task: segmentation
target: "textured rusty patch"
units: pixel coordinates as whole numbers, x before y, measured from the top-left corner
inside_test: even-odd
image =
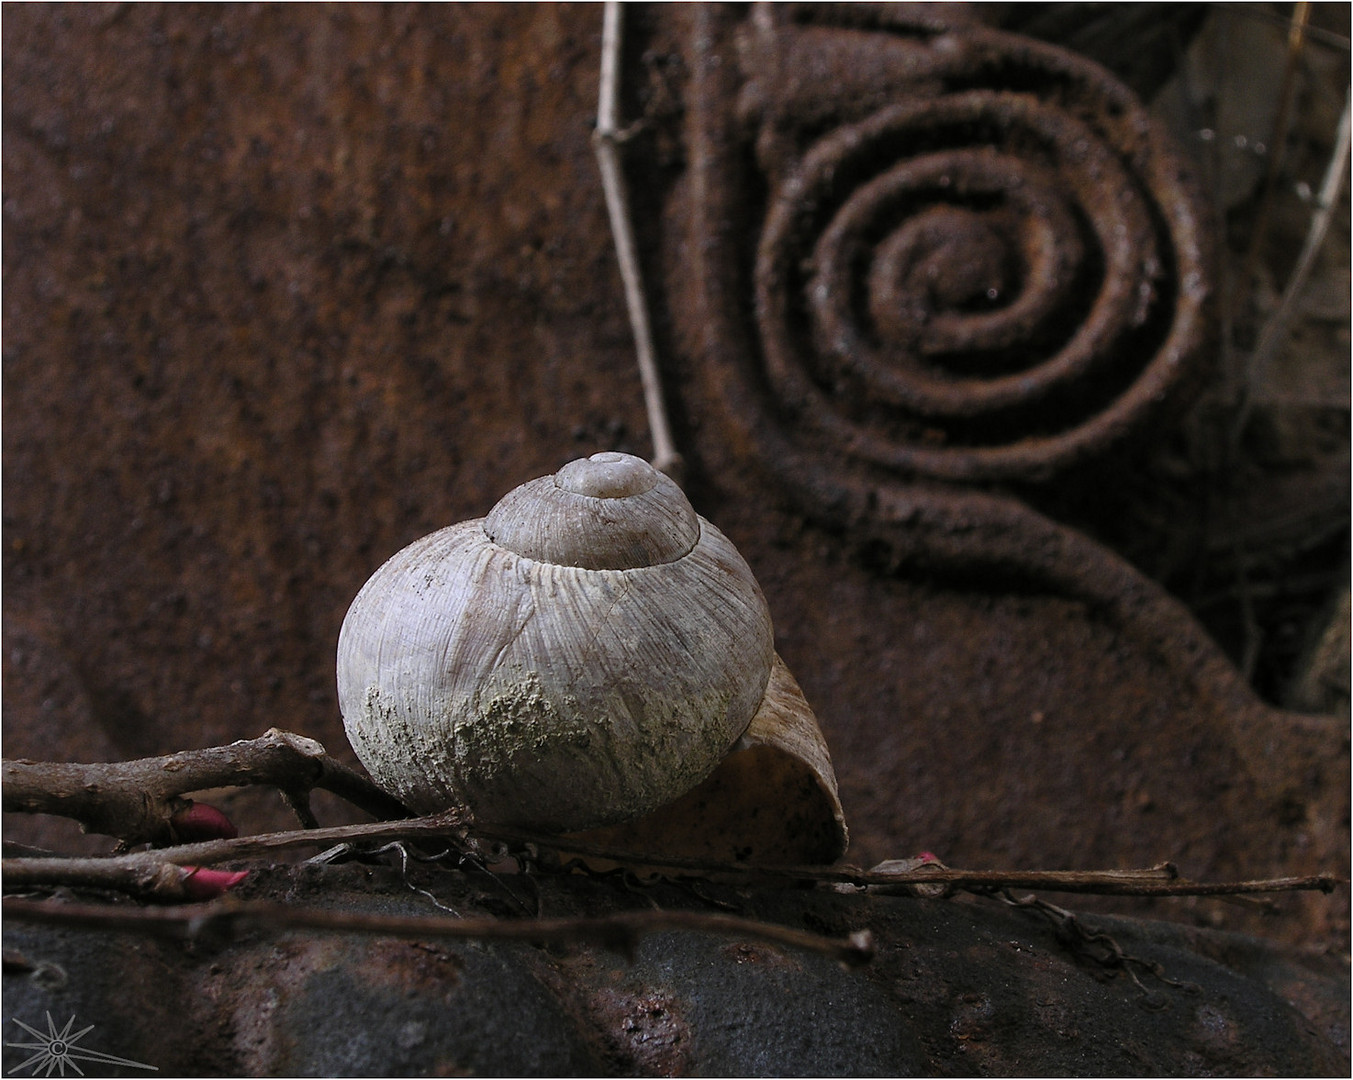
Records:
[[[737,964],[757,965],[769,968],[779,968],[797,971],[801,966],[785,951],[770,945],[738,942],[724,946],[723,954]]]
[[[608,1056],[617,1063],[624,1074],[644,1076],[677,1076],[686,1074],[689,1064],[690,1030],[679,1010],[679,1003],[662,993],[626,993],[619,990],[602,990],[592,997],[590,1003],[593,1016],[605,1034]]]

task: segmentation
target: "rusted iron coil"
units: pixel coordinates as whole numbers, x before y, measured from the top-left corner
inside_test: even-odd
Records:
[[[802,154],[772,182],[754,270],[755,318],[765,385],[792,436],[902,475],[965,481],[1043,478],[1116,442],[1159,409],[1199,360],[1207,339],[1208,264],[1205,213],[1179,161],[1131,94],[1102,69],[1054,47],[974,27],[938,34],[928,28],[907,42],[907,72],[915,91],[895,90],[893,103],[805,140]],[[832,46],[828,32],[779,31],[781,53],[826,55],[818,70],[830,70]],[[884,51],[902,42],[895,29],[876,35]],[[783,130],[793,118],[762,116]],[[788,97],[805,98],[801,75]]]

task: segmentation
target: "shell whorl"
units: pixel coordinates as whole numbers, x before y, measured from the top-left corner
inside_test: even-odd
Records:
[[[595,570],[623,570],[674,562],[691,552],[701,536],[698,517],[684,494],[672,480],[639,457],[617,452],[604,452],[568,463],[556,473],[521,485],[503,497],[483,520],[483,532],[492,542],[523,557],[552,564]]]
[[[632,819],[688,791],[708,776],[746,730],[766,692],[774,655],[769,610],[749,568],[725,535],[696,514],[675,483],[638,458],[608,452],[575,462],[507,494],[485,519],[449,526],[400,550],[382,565],[355,597],[339,634],[337,665],[339,700],[349,741],[374,779],[415,811],[429,813],[453,805],[469,806],[480,821],[567,832]]]

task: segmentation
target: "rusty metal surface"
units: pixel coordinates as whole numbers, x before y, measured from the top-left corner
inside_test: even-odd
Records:
[[[1173,534],[1134,532],[1137,468],[1207,375],[1206,225],[1175,157],[1133,101],[1076,57],[965,21],[949,29],[898,7],[796,8],[635,7],[625,59],[625,113],[645,120],[625,154],[692,502],[737,542],[767,594],[784,656],[823,722],[860,863],[932,849],[954,865],[1088,867],[1176,861],[1193,878],[1348,870],[1347,724],[1332,716],[1290,714],[1258,698],[1178,599],[1140,569]],[[436,527],[483,514],[506,489],[588,451],[646,451],[641,395],[589,139],[595,105],[600,17],[590,6],[167,7],[10,7],[4,21],[4,717],[7,755],[103,761],[226,742],[280,723],[346,755],[333,689],[333,647],[346,604],[383,558]],[[560,1070],[596,1060],[675,1069],[690,1020],[653,964],[651,988],[619,977],[589,1003],[611,1043],[559,1043]],[[1303,897],[1247,909],[1211,901],[1119,904],[1120,910],[1343,950],[1348,928],[1344,898]],[[914,1022],[928,1063],[950,1030],[984,1032],[984,1003],[945,996]],[[308,945],[256,968],[261,986],[325,963],[380,965],[372,952],[329,954]],[[185,960],[139,978],[147,1024],[174,1015]],[[287,814],[273,798],[244,793],[221,801],[245,830],[285,826]],[[935,159],[898,158],[899,145],[929,139]],[[7,819],[6,836],[71,838]],[[226,1039],[212,1063],[256,1060]],[[1100,199],[1091,170],[1113,177],[1118,199]],[[541,1032],[573,1030],[543,1003]],[[124,955],[83,945],[91,969]],[[166,1020],[162,1046],[193,1041]],[[388,995],[409,975],[391,955]],[[270,1037],[261,1010],[239,1028]],[[470,1061],[449,1034],[445,1061]]]
[[[768,944],[679,931],[642,938],[631,959],[592,945],[539,947],[258,932],[236,939],[202,936],[190,943],[6,926],[5,1018],[77,1017],[96,1026],[88,1045],[183,1075],[880,1075],[1337,1075],[1347,1070],[1347,974],[1338,964],[1228,935],[1109,918],[1090,921],[1139,962],[1135,978],[1076,955],[1045,921],[991,902],[960,903],[768,888],[746,893],[705,885],[705,901],[675,885],[650,890],[663,906],[741,912],[834,935],[868,926],[879,939],[878,959],[862,969]],[[437,911],[387,867],[276,868],[257,872],[247,894],[389,914]],[[547,915],[643,909],[648,899],[611,880],[542,878],[534,888]],[[468,917],[502,909],[522,885],[469,879],[456,872],[419,871],[416,882]],[[111,955],[135,978],[109,978]],[[2,1062],[8,1073],[18,1060],[7,1046]]]
[[[1051,840],[1065,865],[1151,859],[1162,840],[1202,876],[1234,873],[1240,865],[1346,865],[1347,743],[1343,724],[1274,710],[1258,700],[1179,604],[1110,551],[1040,511],[1058,506],[1056,471],[1094,451],[1100,463],[1081,470],[1103,483],[1130,458],[1105,456],[1114,440],[1155,430],[1190,392],[1207,360],[1206,209],[1167,141],[1106,73],[1051,49],[975,27],[917,23],[823,26],[818,8],[805,19],[752,20],[715,8],[692,20],[691,181],[674,192],[697,272],[673,267],[666,280],[675,340],[722,440],[710,464],[711,484],[738,492],[723,504],[738,543],[771,520],[741,478],[747,468],[782,504],[844,540],[871,572],[873,592],[844,560],[827,603],[801,573],[780,589],[795,637],[778,645],[791,665],[812,668],[819,641],[841,641],[843,651],[808,693],[836,706],[825,719],[859,858],[935,846],[984,865],[1045,858]],[[1041,277],[1033,284],[1014,276],[991,311],[940,310],[937,286],[988,270],[1014,275],[1023,261]],[[957,371],[922,355],[934,324],[975,363],[986,334],[1020,371]],[[1068,277],[1082,319],[1049,354],[1040,326],[1047,282]],[[979,215],[966,206],[965,168],[1022,171]],[[1030,125],[1080,132],[1070,143],[1089,171],[1047,170],[1041,158],[1061,137],[1029,137]],[[1291,933],[1343,934],[1343,908],[1296,901],[1309,920]],[[880,341],[868,311],[900,304],[910,342]],[[1027,259],[1008,238],[1070,222],[1076,227]],[[886,90],[833,97],[833,75],[849,71],[855,80],[890,75]],[[1059,433],[1054,405],[1064,375],[1084,413]],[[1097,292],[1057,265],[1080,254],[1103,271]],[[941,412],[920,421],[921,406],[944,409],[992,443],[951,438]],[[826,375],[845,353],[869,367],[858,395],[849,378]],[[1274,933],[1274,925],[1204,906],[1212,919]],[[755,245],[738,226],[764,202],[766,225]],[[971,91],[999,71],[1019,93]],[[1096,238],[1085,226],[1100,214],[1128,214]],[[932,138],[909,138],[944,117],[965,118]],[[843,417],[855,402],[879,422],[868,429]],[[1004,476],[1024,483],[1002,488],[952,483]],[[871,68],[858,60],[869,46],[893,59]],[[924,239],[959,221],[933,252]],[[916,331],[916,303],[933,309]]]

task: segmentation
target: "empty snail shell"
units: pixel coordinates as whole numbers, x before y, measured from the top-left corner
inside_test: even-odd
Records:
[[[374,779],[419,813],[463,804],[481,821],[567,832],[630,821],[689,792],[714,772],[761,710],[776,658],[768,606],[745,561],[719,529],[697,515],[678,486],[639,457],[601,452],[512,490],[484,518],[444,528],[397,553],[361,588],[343,623],[338,646],[338,690],[348,740]]]

